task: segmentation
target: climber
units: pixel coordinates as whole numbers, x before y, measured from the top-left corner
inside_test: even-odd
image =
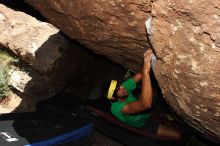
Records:
[[[111,100],[111,111],[114,116],[120,121],[126,124],[134,127],[143,128],[160,136],[171,138],[178,140],[181,139],[181,135],[179,131],[175,128],[166,126],[162,124],[158,121],[153,120],[151,116],[151,115],[146,111],[152,107],[153,94],[150,76],[149,73],[150,72],[151,58],[153,54],[151,50],[148,50],[144,55],[144,62],[143,69],[142,73],[137,73],[131,78],[121,84],[120,84],[115,80],[113,80],[109,83],[106,94],[107,94],[107,98]],[[136,84],[140,82],[142,81],[141,86],[142,84],[141,92],[139,98],[136,98],[132,93],[132,91],[136,88]]]

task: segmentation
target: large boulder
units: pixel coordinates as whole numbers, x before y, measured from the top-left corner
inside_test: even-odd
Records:
[[[43,73],[48,72],[52,70],[56,62],[62,55],[61,53],[65,51],[68,46],[68,42],[64,38],[59,32],[60,31],[51,24],[39,21],[35,18],[22,12],[16,11],[9,8],[1,4],[0,5],[1,10],[0,15],[0,44],[8,48],[12,51],[23,60],[40,72]]]
[[[25,67],[26,68],[17,67],[12,65],[12,66],[9,67],[9,84],[19,91],[23,93],[24,94],[39,100],[43,100],[55,95],[62,91],[64,87],[65,86],[56,81],[51,79],[46,76],[43,76],[39,73],[34,70],[29,69]]]
[[[24,63],[18,62],[19,61],[4,51],[3,52],[0,46],[0,72],[1,70],[0,77],[1,90],[0,99],[0,113],[15,112],[20,112],[33,111],[35,108],[35,104],[39,101],[43,100],[55,95],[63,90],[63,85],[62,85],[58,82],[49,78],[30,68],[26,65]]]
[[[56,0],[51,1],[49,0],[40,1],[42,0],[25,0],[30,4],[40,11],[51,23],[60,29],[70,37],[78,41],[94,51],[95,53],[103,55],[118,63],[122,65],[126,68],[132,68],[136,69],[140,67],[142,63],[143,52],[150,47],[149,41],[148,41],[145,29],[144,23],[150,15],[151,8],[150,4],[151,0],[135,0],[131,1],[127,0],[120,0],[114,1],[104,0],[100,1],[88,0],[71,0],[73,1],[62,0],[64,1]]]
[[[152,3],[152,14],[153,20],[150,40],[158,58],[155,69],[156,77],[167,101],[174,110],[193,127],[202,133],[202,135],[212,140],[220,142],[220,65],[219,67],[220,59],[220,1],[211,0],[199,0],[201,1],[191,0],[187,1],[183,0],[175,1],[177,0],[158,0]]]
[[[23,94],[18,91],[12,91],[14,92],[10,92],[7,98],[0,101],[0,114],[11,113],[15,113],[22,112],[20,113],[28,112],[32,112],[36,110],[36,106],[37,102],[41,101],[41,99],[37,99]]]
[[[94,58],[86,50],[85,52],[85,47],[71,41],[65,37],[61,34],[59,29],[48,23],[42,22],[31,16],[22,12],[11,9],[7,7],[0,3],[0,10],[1,8],[0,17],[0,45],[12,51],[17,56],[31,66],[36,70],[42,74],[48,76],[53,79],[57,81],[64,83],[62,84],[68,83],[74,80],[83,74],[88,72],[88,71],[93,65]]]

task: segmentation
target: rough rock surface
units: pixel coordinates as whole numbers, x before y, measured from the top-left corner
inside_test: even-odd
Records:
[[[8,48],[21,58],[40,72],[43,73],[51,71],[54,66],[56,61],[62,56],[61,52],[66,50],[68,46],[68,42],[64,38],[59,32],[59,30],[53,26],[51,24],[39,21],[35,18],[22,12],[15,11],[1,4],[0,5],[0,44]]]
[[[151,6],[150,5],[150,0],[131,0],[133,1],[125,0],[71,0],[73,1],[65,0],[56,0],[52,1],[48,0],[43,1],[39,0],[25,0],[30,4],[40,11],[51,23],[60,29],[70,37],[78,41],[94,51],[95,53],[103,55],[118,63],[122,64],[126,68],[132,68],[136,69],[140,67],[142,63],[143,52],[150,47],[149,42],[147,38],[144,23],[150,15]]]
[[[16,108],[17,107],[18,107],[22,100],[19,96],[17,96],[13,93],[11,92],[9,95],[7,101],[6,99],[1,101],[0,104],[0,114],[9,113],[13,112]]]
[[[36,103],[40,101],[42,99],[36,99],[34,98],[23,94],[18,91],[14,91],[10,93],[7,99],[2,100],[0,103],[0,114],[7,113],[11,113],[28,112],[32,112],[36,110]]]
[[[38,99],[44,100],[45,99],[55,95],[61,91],[64,87],[63,85],[45,76],[43,76],[34,70],[29,69],[25,68],[20,68],[13,66],[14,67],[10,67],[10,71],[9,73],[10,77],[9,80],[9,84],[13,86],[16,89],[24,94],[35,98]]]
[[[210,0],[199,0],[201,1],[191,0],[188,1],[182,0],[177,1],[173,0],[158,0],[153,2],[152,9],[153,22],[152,23],[152,34],[150,38],[152,44],[158,58],[158,61],[155,69],[156,77],[167,101],[176,112],[182,117],[192,126],[202,133],[202,135],[212,140],[220,142],[220,65],[219,67],[220,59],[220,1]]]
[[[40,73],[58,81],[64,83],[70,82],[74,80],[82,74],[86,73],[92,65],[93,60],[94,60],[88,52],[83,49],[83,47],[65,38],[59,31],[59,30],[52,25],[48,23],[42,22],[31,16],[22,12],[13,10],[1,4],[0,5],[0,45],[5,47],[15,53],[22,60],[23,60],[30,65]]]

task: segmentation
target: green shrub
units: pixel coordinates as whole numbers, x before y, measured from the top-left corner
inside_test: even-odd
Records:
[[[9,78],[9,73],[10,65],[13,63],[19,62],[17,61],[19,60],[11,56],[7,53],[3,51],[0,50],[0,99],[4,97],[7,97],[11,90],[10,87],[9,82],[8,84]]]
[[[8,73],[8,69],[5,67],[1,65],[0,66],[0,98],[8,96],[8,95],[10,91],[10,87],[8,83],[8,77],[9,79]]]
[[[1,47],[0,49],[0,64],[3,66],[8,66],[12,64],[12,63],[16,63],[20,60],[10,55],[4,51],[1,50]]]

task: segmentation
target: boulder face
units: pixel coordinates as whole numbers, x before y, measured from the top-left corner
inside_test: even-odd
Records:
[[[43,1],[39,0],[24,0],[33,6],[37,9],[54,25],[60,29],[70,37],[78,41],[94,51],[95,53],[103,55],[118,63],[123,65],[126,68],[131,68],[136,69],[140,68],[142,63],[143,53],[146,49],[150,48],[149,42],[147,38],[144,23],[149,17],[150,15],[151,8],[150,4],[151,0],[135,0],[131,1],[127,0],[98,0],[94,1],[88,0],[74,0],[70,1],[66,0],[56,0],[52,1],[48,0]]]
[[[12,52],[22,60],[31,66],[43,75],[47,76],[55,80],[64,84],[70,82],[74,80],[83,74],[87,73],[90,67],[92,67],[94,59],[84,48],[76,43],[72,42],[61,34],[59,29],[48,23],[42,22],[31,16],[22,12],[11,9],[0,3],[0,10],[1,8],[0,17],[0,50],[2,46],[6,48]]]
[[[158,0],[153,2],[152,7],[152,33],[150,37],[150,40],[158,58],[155,68],[156,77],[162,90],[164,96],[171,107],[193,127],[202,133],[202,135],[212,140],[220,142],[220,65],[219,67],[220,59],[220,1],[210,0],[212,1],[204,0],[197,1],[193,0],[188,1],[182,0],[177,1],[173,0]]]
[[[8,48],[12,51],[23,60],[32,66],[41,73],[45,73],[51,71],[54,67],[55,62],[62,56],[61,51],[65,51],[67,49],[68,43],[64,38],[59,32],[59,30],[52,25],[48,23],[38,21],[37,19],[33,17],[22,12],[15,11],[1,4],[0,5],[1,10],[0,15],[0,44]]]

